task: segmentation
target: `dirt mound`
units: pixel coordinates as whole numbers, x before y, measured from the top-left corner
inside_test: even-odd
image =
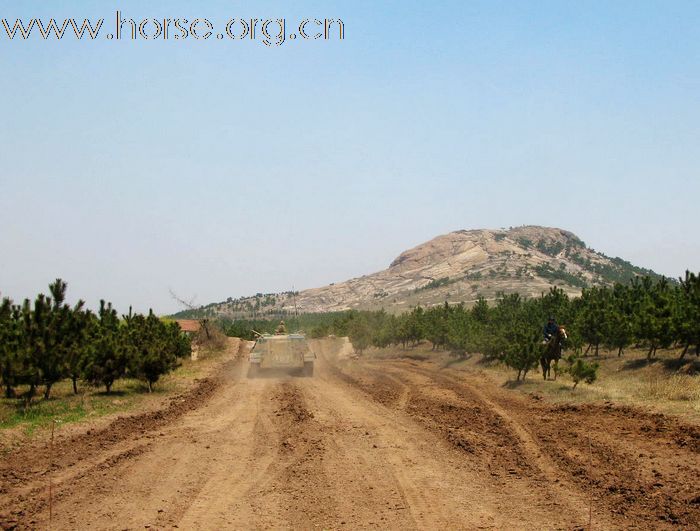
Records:
[[[313,414],[307,409],[303,400],[297,389],[289,384],[285,384],[280,393],[274,398],[282,404],[281,408],[277,410],[276,414],[283,417],[287,420],[289,425],[294,425],[313,418]]]

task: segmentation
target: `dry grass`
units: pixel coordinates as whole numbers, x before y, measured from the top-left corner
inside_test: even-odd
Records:
[[[700,377],[683,374],[673,374],[669,376],[654,376],[643,382],[640,387],[639,394],[643,398],[651,400],[684,401],[695,401],[700,403]]]
[[[659,352],[657,358],[647,362],[645,350],[629,350],[623,357],[618,357],[613,353],[601,353],[599,377],[598,381],[590,387],[589,391],[595,398],[612,400],[694,418],[700,421],[700,361],[694,356],[679,362],[679,351],[672,349]]]

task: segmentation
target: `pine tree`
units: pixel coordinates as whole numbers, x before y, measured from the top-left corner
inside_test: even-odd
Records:
[[[487,324],[489,319],[489,307],[488,303],[484,297],[480,295],[477,299],[474,305],[471,310],[472,315],[476,321],[482,324]]]
[[[633,330],[638,340],[645,341],[649,349],[647,353],[647,360],[655,356],[657,348],[670,346],[673,341],[673,323],[672,318],[673,296],[667,280],[663,279],[654,283],[650,277],[644,277],[640,280],[632,279],[632,290],[635,299],[634,318]]]
[[[681,356],[681,360],[685,356],[691,345],[695,345],[695,354],[700,356],[700,276],[686,270],[685,278],[680,280],[680,287],[677,291],[673,314],[674,328],[678,339],[684,346]]]
[[[382,309],[380,312],[376,312],[375,317],[371,326],[372,330],[372,338],[371,342],[373,346],[380,348],[384,348],[392,344],[396,344],[397,324],[396,316],[388,315]]]
[[[354,350],[360,355],[372,344],[372,332],[366,315],[359,313],[347,324],[348,336]]]
[[[36,300],[33,309],[29,299],[25,299],[21,307],[17,307],[15,313],[17,321],[16,352],[16,383],[30,386],[24,397],[27,407],[35,395],[37,387],[41,384],[41,359],[44,347],[43,341],[46,316],[46,307],[44,295],[39,295]]]
[[[569,298],[561,288],[551,287],[549,291],[540,297],[539,304],[541,321],[544,322],[550,316],[554,316],[558,323],[563,325],[568,322],[570,315],[570,302]]]
[[[443,349],[447,343],[448,335],[448,322],[450,311],[449,305],[446,301],[443,306],[436,306],[424,312],[424,321],[423,325],[425,338],[432,343],[432,350]]]
[[[583,381],[591,385],[597,378],[597,372],[599,367],[599,363],[590,363],[577,356],[573,355],[566,359],[569,365],[567,369],[574,383],[574,390],[580,382]]]
[[[616,284],[612,290],[611,294],[611,298],[606,308],[605,320],[606,320],[604,343],[608,348],[617,349],[618,356],[622,355],[623,351],[630,343],[632,339],[632,325],[631,304],[629,298],[629,291],[624,285]]]
[[[3,298],[0,307],[0,383],[5,389],[4,393],[6,398],[13,398],[15,395],[16,375],[17,329],[17,323],[13,308],[12,300],[8,298]]]
[[[595,355],[599,355],[599,346],[606,336],[607,323],[606,319],[608,310],[609,294],[607,288],[594,287],[589,289],[584,289],[581,296],[579,308],[575,323],[584,341],[589,345],[586,353],[591,347],[595,347]]]
[[[65,301],[67,285],[62,279],[56,279],[56,281],[48,286],[52,297],[45,299],[46,307],[48,314],[43,332],[44,336],[43,341],[44,346],[40,365],[45,391],[44,398],[48,400],[53,385],[64,377],[70,370],[68,363],[72,352],[79,351],[82,347],[81,343],[82,337],[82,321],[76,317],[83,311],[84,301],[79,301],[72,309]]]
[[[511,339],[506,347],[502,357],[503,363],[507,366],[518,371],[516,380],[524,380],[528,372],[537,365],[542,355],[541,335],[539,330],[533,332],[531,327],[525,322],[521,320],[511,332]]]
[[[452,308],[448,316],[447,329],[447,343],[453,354],[459,357],[465,357],[472,349],[474,338],[472,322],[473,320],[472,313],[464,308],[464,304],[460,304]]]
[[[154,384],[164,375],[172,371],[178,364],[178,355],[184,355],[186,348],[185,344],[175,333],[175,327],[168,327],[150,310],[146,318],[139,314],[125,317],[126,326],[124,328],[130,348],[129,365],[130,371],[137,377],[147,383],[149,392],[153,391]]]
[[[65,364],[66,374],[71,380],[74,394],[78,394],[78,387],[77,382],[84,372],[85,368],[88,363],[92,347],[90,343],[91,338],[95,335],[94,327],[96,326],[95,317],[90,311],[82,311],[82,305],[75,307],[71,313],[68,336],[69,340],[65,352]]]
[[[112,386],[116,380],[124,376],[129,358],[128,344],[125,330],[121,327],[117,313],[111,304],[101,299],[97,322],[91,331],[90,348],[84,368],[84,378],[94,385],[104,385],[107,393],[111,392]]]

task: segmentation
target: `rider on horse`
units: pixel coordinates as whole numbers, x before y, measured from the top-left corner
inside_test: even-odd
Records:
[[[548,379],[552,361],[554,361],[555,381],[558,362],[561,358],[564,346],[564,342],[567,338],[567,334],[565,328],[559,326],[556,322],[554,317],[550,316],[547,323],[543,329],[544,340],[542,344],[542,354],[540,358],[544,380]]]
[[[543,329],[544,343],[548,343],[552,337],[556,335],[559,331],[559,327],[555,320],[554,316],[550,316],[548,320]]]

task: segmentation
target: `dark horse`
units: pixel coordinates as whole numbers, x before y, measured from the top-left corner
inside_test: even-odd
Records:
[[[548,342],[543,345],[543,351],[540,360],[544,380],[548,379],[550,375],[551,362],[554,361],[555,372],[554,377],[556,381],[556,374],[559,360],[561,359],[564,342],[568,337],[564,328],[560,326],[558,331]]]

